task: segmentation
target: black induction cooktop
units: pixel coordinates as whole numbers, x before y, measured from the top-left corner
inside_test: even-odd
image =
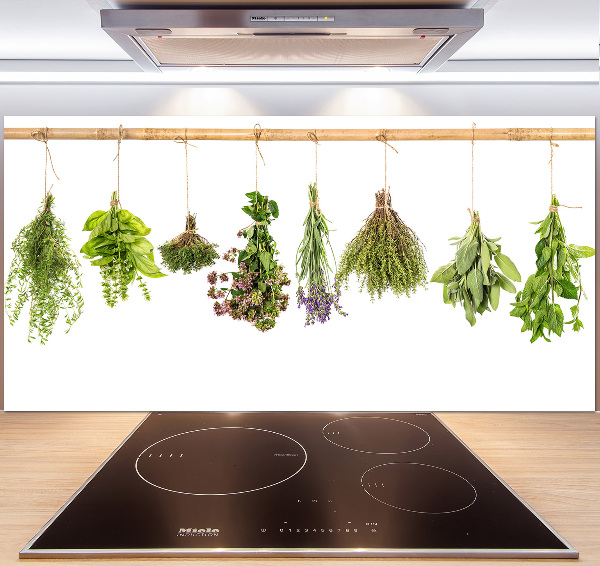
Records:
[[[427,413],[290,413],[151,413],[143,421],[19,554],[23,558],[130,557],[304,556],[317,557],[431,557],[578,558],[578,552],[535,513],[434,415]]]

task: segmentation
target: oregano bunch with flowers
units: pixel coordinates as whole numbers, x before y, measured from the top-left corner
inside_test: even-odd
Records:
[[[267,230],[273,218],[278,218],[279,210],[276,202],[255,191],[246,194],[251,203],[241,209],[252,218],[253,222],[247,227],[238,232],[238,237],[244,237],[247,241],[244,249],[231,248],[223,256],[224,260],[235,263],[237,254],[238,271],[227,272],[219,274],[214,270],[206,277],[210,285],[208,296],[215,300],[213,311],[218,316],[230,315],[234,320],[246,320],[263,333],[273,328],[280,313],[286,310],[289,302],[289,295],[283,292],[283,287],[290,285],[291,281],[285,272],[284,267],[277,263],[276,257],[278,253],[275,241]],[[231,287],[217,287],[218,283],[228,283],[230,274],[232,279]]]
[[[306,317],[305,326],[313,325],[316,321],[323,323],[328,322],[333,307],[341,316],[347,316],[339,303],[341,292],[341,287],[337,279],[331,285],[328,272],[331,271],[327,256],[328,245],[335,260],[329,239],[329,231],[326,218],[320,210],[316,183],[311,183],[308,188],[309,204],[309,210],[304,222],[305,231],[303,239],[298,248],[296,259],[296,274],[300,283],[297,292],[298,308],[306,306]],[[306,285],[301,285],[304,280]]]

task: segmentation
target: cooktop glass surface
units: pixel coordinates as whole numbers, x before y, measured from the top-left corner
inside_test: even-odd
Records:
[[[524,557],[578,557],[578,553],[516,495],[434,415],[426,413],[151,413],[22,551],[20,557],[185,556],[347,556]]]

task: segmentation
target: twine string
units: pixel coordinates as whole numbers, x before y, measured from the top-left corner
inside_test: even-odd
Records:
[[[550,166],[550,181],[551,199],[551,203],[552,203],[554,195],[553,190],[553,163],[554,147],[559,147],[559,144],[552,141],[553,130],[551,127],[550,140],[550,158],[549,162]],[[562,204],[556,205],[551,204],[549,208],[549,212],[558,212],[558,206],[566,208],[577,209],[581,209],[581,206],[570,206]]]
[[[189,183],[188,160],[188,145],[195,148],[196,146],[188,142],[187,135],[187,128],[185,131],[184,138],[177,136],[172,140],[176,143],[183,143],[185,148],[185,158],[186,180],[186,200],[187,216],[191,215],[190,214],[189,207]]]
[[[387,213],[388,203],[389,188],[387,184],[387,147],[391,147],[397,154],[398,152],[393,146],[388,143],[387,138],[387,130],[385,129],[378,132],[375,137],[377,141],[383,142],[384,146],[384,207],[375,207],[378,208],[384,208]]]
[[[474,141],[476,124],[474,121],[472,124],[472,176],[471,205],[471,209],[468,209],[471,216],[472,221],[475,221],[473,217],[474,215],[474,145]]]
[[[262,130],[260,124],[256,123],[254,127],[255,149],[255,195],[258,191],[258,155],[260,155],[264,167],[265,163],[264,158],[260,150],[259,143],[262,134]]]
[[[318,216],[320,213],[319,201],[318,190],[318,147],[319,143],[318,138],[316,132],[308,132],[307,135],[308,139],[314,142],[315,146],[315,201],[310,201],[309,204],[311,207],[315,207],[316,213]]]
[[[46,202],[48,194],[52,190],[53,185],[51,185],[50,189],[47,189],[47,182],[48,160],[49,158],[52,171],[57,180],[60,180],[58,176],[55,171],[53,164],[51,154],[48,145],[48,129],[47,127],[42,130],[36,130],[31,132],[31,136],[34,140],[39,141],[45,144],[45,164],[44,187],[44,206],[46,206]]]
[[[123,126],[120,124],[118,132],[118,143],[117,154],[113,160],[113,161],[117,160],[117,200],[111,200],[110,203],[111,206],[115,206],[120,205],[120,147],[123,135]]]

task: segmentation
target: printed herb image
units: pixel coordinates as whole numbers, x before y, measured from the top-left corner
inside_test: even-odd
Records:
[[[581,297],[585,295],[582,286],[579,259],[595,256],[595,251],[592,247],[567,244],[565,232],[558,213],[559,203],[555,195],[552,195],[550,210],[545,219],[533,224],[541,224],[535,232],[540,234],[540,239],[535,247],[537,271],[528,277],[523,290],[516,295],[513,309],[510,314],[523,320],[522,332],[532,331],[531,344],[541,337],[549,343],[551,333],[561,336],[565,325],[572,324],[572,328],[576,333],[584,326],[579,318],[579,308]],[[556,301],[559,298],[576,301],[576,304],[570,307],[572,320],[564,321],[564,314],[560,306]]]
[[[425,286],[427,270],[422,243],[413,230],[406,225],[391,207],[391,198],[389,192],[384,189],[376,193],[376,209],[367,219],[364,225],[352,241],[348,243],[341,257],[336,280],[347,288],[350,276],[354,273],[360,283],[360,290],[366,289],[372,301],[376,297],[381,298],[384,292],[390,290],[397,296],[405,295],[409,296],[416,291],[419,286]]]
[[[45,344],[52,333],[56,321],[62,310],[67,326],[67,333],[82,313],[83,299],[80,293],[81,283],[80,263],[70,247],[64,223],[53,214],[54,197],[48,193],[44,198],[38,215],[28,225],[21,229],[11,248],[15,254],[11,264],[5,287],[5,309],[11,325],[17,321],[25,303],[30,302],[28,342],[39,336],[40,344]]]
[[[207,295],[214,300],[213,311],[218,316],[229,315],[235,320],[246,320],[263,333],[273,328],[280,313],[286,310],[289,302],[289,295],[283,292],[283,286],[289,286],[291,282],[283,267],[277,263],[276,257],[279,253],[276,248],[276,243],[268,231],[268,227],[279,215],[279,210],[276,202],[256,191],[245,194],[251,203],[241,209],[254,220],[249,226],[239,231],[238,237],[244,237],[247,241],[244,250],[229,249],[222,258],[235,264],[237,254],[238,271],[218,274],[215,270],[206,277],[211,286]],[[232,278],[231,288],[222,287],[218,288],[216,284],[229,282],[229,274]]]
[[[113,191],[109,211],[100,210],[91,214],[85,223],[83,230],[91,232],[88,242],[80,249],[85,258],[92,260],[90,265],[99,266],[101,271],[103,294],[106,304],[112,308],[120,298],[123,302],[128,299],[129,285],[136,280],[145,299],[150,301],[150,293],[141,275],[152,278],[165,277],[154,262],[153,246],[145,237],[151,231],[142,220],[127,210],[120,208],[117,193]]]
[[[512,281],[521,282],[521,277],[515,265],[505,254],[501,253],[501,245],[497,243],[501,238],[488,239],[481,230],[479,213],[474,211],[471,217],[471,223],[464,237],[449,238],[457,248],[455,260],[441,267],[432,275],[431,282],[443,283],[443,301],[455,307],[458,302],[464,307],[466,318],[472,326],[476,323],[475,313],[482,315],[485,311],[496,310],[498,307],[501,288],[511,294],[517,291]]]
[[[327,246],[335,260],[329,239],[329,230],[326,218],[319,207],[317,187],[315,183],[311,183],[308,188],[309,210],[304,222],[305,231],[303,239],[298,248],[296,259],[296,275],[300,283],[297,293],[298,308],[306,306],[306,317],[305,326],[312,325],[317,321],[323,323],[330,319],[332,307],[342,316],[347,316],[339,303],[341,289],[336,277],[331,285],[329,278],[330,267],[327,256]]]
[[[212,244],[205,238],[196,233],[196,220],[195,215],[188,214],[186,221],[186,230],[176,237],[159,247],[163,262],[169,271],[174,272],[182,270],[184,274],[189,274],[193,271],[198,271],[204,267],[209,266],[214,264],[219,255],[216,251],[218,244]]]

